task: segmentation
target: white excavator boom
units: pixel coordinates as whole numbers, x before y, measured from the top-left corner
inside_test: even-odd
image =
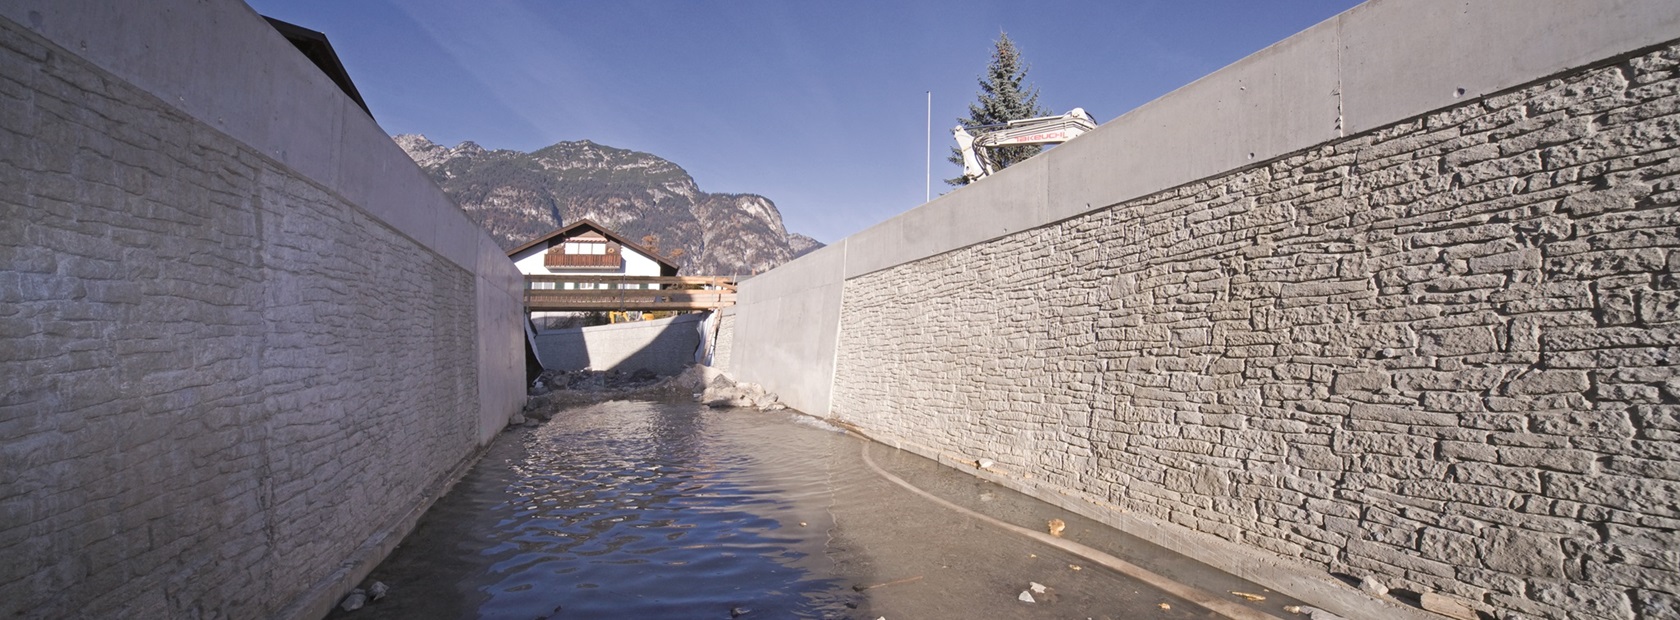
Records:
[[[972,182],[996,172],[997,166],[990,156],[990,149],[1004,146],[1063,143],[1096,128],[1096,123],[1081,107],[1062,115],[1018,120],[1000,124],[971,127],[958,126],[952,130],[964,163],[964,176]]]

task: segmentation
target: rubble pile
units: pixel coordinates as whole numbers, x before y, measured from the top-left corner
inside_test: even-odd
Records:
[[[511,425],[541,422],[567,408],[612,400],[691,400],[712,408],[751,408],[763,411],[773,411],[787,408],[776,395],[753,383],[737,383],[721,371],[701,365],[692,365],[679,375],[671,377],[660,377],[647,369],[630,372],[589,370],[546,370],[531,385],[524,410],[511,421]]]

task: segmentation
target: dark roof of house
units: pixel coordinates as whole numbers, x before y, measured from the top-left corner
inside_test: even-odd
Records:
[[[593,230],[618,243],[650,258],[673,272],[679,269],[678,265],[673,264],[655,252],[624,238],[617,233],[588,219],[579,219],[568,225],[538,237],[527,243],[506,252],[510,257],[557,237],[572,237],[581,229],[588,229]]]
[[[326,36],[322,33],[270,17],[264,16],[267,21],[314,64],[348,96],[372,118],[371,112],[347,73]]]

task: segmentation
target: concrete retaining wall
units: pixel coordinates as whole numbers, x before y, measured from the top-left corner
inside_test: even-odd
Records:
[[[733,358],[734,328],[736,322],[734,307],[719,309],[719,323],[710,366],[726,373],[731,372],[731,366]]]
[[[847,245],[843,242],[814,251],[771,271],[739,283],[731,363],[736,369],[732,376],[771,387],[789,407],[823,416],[828,410]]]
[[[1385,2],[1366,3],[1038,157],[743,284],[733,374],[782,393],[793,407],[845,421],[882,440],[951,462],[996,459],[993,478],[1354,618],[1404,614],[1322,579],[1328,572],[1366,578],[1506,617],[1665,617],[1674,613],[1680,582],[1673,560],[1680,480],[1676,425],[1680,244],[1680,79],[1679,12],[1670,2]]]
[[[360,108],[241,2],[172,0],[141,3],[21,0],[0,4],[0,335],[0,555],[0,615],[40,617],[318,617],[388,551],[522,403],[519,276],[488,236],[472,226]]]
[[[539,332],[535,338],[539,355],[547,369],[571,371],[585,369],[631,372],[638,370],[648,370],[661,375],[676,375],[692,363],[700,342],[699,327],[705,318],[705,314],[690,314],[664,319]]]

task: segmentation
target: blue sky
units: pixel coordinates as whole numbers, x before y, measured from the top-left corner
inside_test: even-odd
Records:
[[[705,192],[759,193],[777,202],[789,230],[831,242],[923,203],[928,90],[932,92],[933,196],[951,189],[939,181],[960,171],[944,159],[952,142],[949,131],[978,92],[976,81],[1001,30],[1021,48],[1044,105],[1058,113],[1080,106],[1103,123],[1356,4],[1353,0],[1241,0],[1072,2],[804,0],[247,0],[258,12],[326,33],[382,127],[389,133],[420,133],[448,147],[469,139],[485,147],[531,151],[563,140],[583,140],[652,153],[686,168]]]

